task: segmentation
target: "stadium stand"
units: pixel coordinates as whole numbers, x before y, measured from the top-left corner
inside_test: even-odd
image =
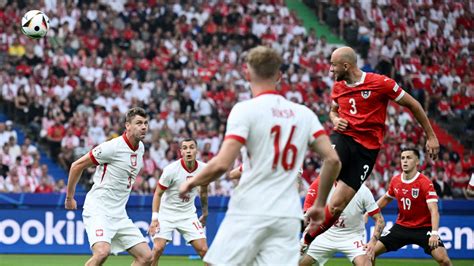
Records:
[[[201,161],[207,161],[217,152],[225,130],[226,119],[234,103],[251,97],[242,72],[242,61],[248,49],[258,44],[269,45],[281,52],[285,60],[280,90],[283,96],[308,106],[318,114],[328,132],[332,129],[328,117],[332,80],[330,76],[328,58],[334,46],[304,28],[294,13],[289,11],[281,0],[257,2],[242,0],[227,4],[223,1],[203,1],[202,5],[193,5],[186,1],[174,1],[166,4],[161,1],[116,1],[64,1],[46,1],[40,8],[49,15],[51,28],[47,38],[36,41],[25,39],[15,23],[27,9],[23,1],[13,1],[0,9],[0,80],[2,87],[1,104],[4,112],[38,147],[41,160],[51,158],[56,164],[47,164],[58,191],[66,175],[63,170],[51,172],[57,163],[66,171],[73,160],[104,140],[121,135],[122,115],[129,106],[143,106],[150,114],[150,132],[145,140],[149,153],[142,178],[137,179],[133,191],[138,194],[149,194],[155,187],[163,166],[178,158],[178,141],[187,137],[197,138]],[[365,6],[337,1],[316,1],[323,20],[350,44],[356,46],[367,68],[393,77],[422,102],[437,123],[457,137],[450,140],[456,151],[447,148],[441,153],[449,153],[446,165],[432,165],[423,160],[434,178],[439,167],[445,168],[444,181],[452,186],[454,163],[465,160],[459,181],[472,174],[472,103],[473,83],[469,76],[472,71],[472,30],[472,12],[458,4],[402,5],[395,1],[392,6],[374,3]],[[402,146],[414,146],[422,150],[424,142],[420,129],[412,125],[413,118],[395,105],[389,108],[387,140],[368,185],[377,196],[384,193],[388,180],[400,168],[394,161]],[[320,164],[310,152],[305,159],[303,178],[309,183],[315,178]],[[210,195],[230,195],[237,182],[223,178],[211,186]],[[13,162],[4,165],[0,186],[10,180],[14,169]],[[91,169],[81,180],[85,190],[90,186]],[[25,168],[44,164],[36,156]],[[464,152],[459,145],[455,139],[460,139],[465,146]],[[33,181],[39,184],[41,179],[38,173]],[[406,24],[396,17],[408,17]]]

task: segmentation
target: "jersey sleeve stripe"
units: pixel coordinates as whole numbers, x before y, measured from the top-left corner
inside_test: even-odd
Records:
[[[399,87],[400,86],[396,83],[393,88],[393,91],[396,92],[398,91]]]
[[[397,102],[405,95],[405,91],[403,89],[400,94],[398,94],[400,95],[396,97],[395,100]]]
[[[229,139],[233,139],[241,143],[241,144],[245,144],[246,143],[246,139],[240,136],[236,135],[227,135],[226,137],[225,135],[225,140]]]
[[[385,195],[389,197],[389,198],[396,199],[394,196],[392,196],[387,192]]]
[[[161,190],[167,190],[168,187],[164,186],[158,182],[158,186],[159,186]]]
[[[324,134],[326,134],[325,130],[318,130],[320,131],[316,131],[313,135],[313,136],[315,139],[320,136]]]
[[[427,203],[438,202],[438,199],[427,199],[426,201]]]
[[[91,160],[95,165],[99,165],[99,163],[94,156],[92,152],[92,150],[90,150],[89,155],[89,156]]]
[[[368,213],[368,215],[372,217],[374,215],[381,212],[380,209],[381,208],[378,208]]]

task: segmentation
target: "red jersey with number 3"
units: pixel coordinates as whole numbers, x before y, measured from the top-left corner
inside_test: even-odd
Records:
[[[340,117],[348,121],[348,126],[346,130],[337,132],[351,136],[356,141],[368,149],[379,149],[382,145],[385,128],[386,111],[389,100],[399,101],[404,96],[405,92],[394,80],[383,75],[363,72],[361,80],[352,85],[347,85],[345,81],[339,81],[334,84],[331,96],[334,104],[339,107],[338,112]]]
[[[402,226],[410,228],[431,227],[431,215],[429,211],[427,203],[438,201],[438,197],[430,179],[417,171],[417,174],[410,180],[406,180],[402,179],[402,173],[393,177],[390,183],[389,188],[386,194],[389,197],[398,200],[398,209],[399,213],[397,218],[396,223]]]

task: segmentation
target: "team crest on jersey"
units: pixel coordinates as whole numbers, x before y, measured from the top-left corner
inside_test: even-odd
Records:
[[[97,229],[96,232],[96,236],[99,236],[97,237],[102,236],[103,236],[103,229]]]
[[[412,196],[413,198],[417,198],[419,195],[419,188],[412,188]]]
[[[364,99],[366,99],[370,97],[371,91],[365,90],[360,92],[362,93],[361,94]]]
[[[131,164],[133,167],[137,166],[137,154],[131,154],[130,157]]]

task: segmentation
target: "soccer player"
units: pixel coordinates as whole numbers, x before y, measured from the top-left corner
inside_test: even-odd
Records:
[[[152,212],[152,220],[148,231],[154,240],[153,257],[152,265],[158,265],[158,261],[163,252],[167,242],[172,240],[172,234],[175,229],[181,233],[187,242],[191,244],[196,251],[202,258],[206,253],[208,248],[205,233],[203,228],[206,224],[206,219],[208,215],[208,201],[207,186],[200,186],[200,197],[202,210],[202,214],[199,220],[196,214],[196,209],[194,204],[199,189],[195,188],[181,198],[178,189],[181,184],[201,171],[206,164],[200,161],[196,160],[197,150],[197,142],[191,138],[182,140],[180,146],[181,158],[165,167],[160,178],[153,197]]]
[[[361,71],[357,66],[357,56],[351,47],[342,47],[337,49],[332,53],[330,70],[333,74],[336,81],[333,87],[331,96],[333,101],[330,113],[330,118],[334,125],[334,133],[330,136],[343,165],[338,178],[338,185],[325,210],[325,220],[317,229],[306,234],[305,240],[308,244],[318,235],[330,228],[334,223],[366,179],[371,173],[384,137],[387,103],[392,100],[408,108],[423,128],[427,136],[426,148],[430,158],[436,159],[439,149],[439,142],[421,105],[413,97],[408,94],[393,80],[385,76]]]
[[[180,192],[185,194],[194,187],[208,183],[220,177],[231,165],[238,156],[241,149],[245,144],[247,149],[243,171],[239,183],[230,200],[227,213],[206,256],[203,261],[211,264],[228,265],[296,265],[299,259],[298,240],[303,215],[296,182],[298,168],[302,164],[308,145],[321,156],[324,161],[321,170],[320,196],[313,207],[308,210],[308,215],[311,219],[310,226],[315,227],[322,217],[327,196],[332,184],[340,169],[340,161],[316,115],[306,107],[287,100],[275,90],[281,76],[280,68],[282,61],[280,55],[273,49],[261,45],[250,50],[246,57],[247,75],[254,98],[235,104],[228,118],[226,135],[219,152],[200,173],[181,185]]]
[[[390,229],[388,234],[381,237],[375,247],[375,257],[383,253],[397,250],[408,244],[416,244],[422,247],[425,253],[432,256],[440,265],[452,265],[447,252],[438,234],[439,222],[439,215],[437,203],[438,199],[436,192],[430,179],[418,171],[419,161],[419,151],[415,149],[404,149],[401,154],[401,161],[402,173],[392,177],[387,193],[376,202],[381,210],[395,198],[398,202],[398,207],[399,213],[395,225]]]
[[[94,184],[91,190],[87,193],[84,205],[83,220],[93,254],[91,258],[87,261],[85,265],[103,265],[110,253],[116,253],[126,250],[135,258],[132,265],[150,265],[152,258],[152,252],[141,232],[128,216],[125,208],[134,182],[143,165],[144,145],[142,141],[148,131],[148,120],[146,112],[141,108],[136,107],[129,110],[126,114],[125,126],[126,130],[124,134],[97,146],[72,164],[69,174],[65,204],[65,209],[72,210],[77,209],[77,204],[74,199],[75,189],[83,170],[96,164],[97,168],[93,177]]]
[[[371,260],[373,256],[374,247],[380,237],[385,224],[384,219],[378,207],[370,190],[363,184],[334,225],[327,231],[323,234],[318,236],[310,245],[305,254],[301,259],[299,265],[302,266],[308,266],[312,265],[316,262],[323,266],[331,256],[336,252],[343,252],[354,265],[371,265]],[[304,204],[304,212],[312,205],[317,196],[317,192],[320,178],[318,177],[311,185],[306,196]],[[366,238],[364,221],[363,216],[365,212],[375,220],[375,229],[370,241],[366,245]],[[334,188],[330,191],[329,199],[337,185],[336,182]]]

